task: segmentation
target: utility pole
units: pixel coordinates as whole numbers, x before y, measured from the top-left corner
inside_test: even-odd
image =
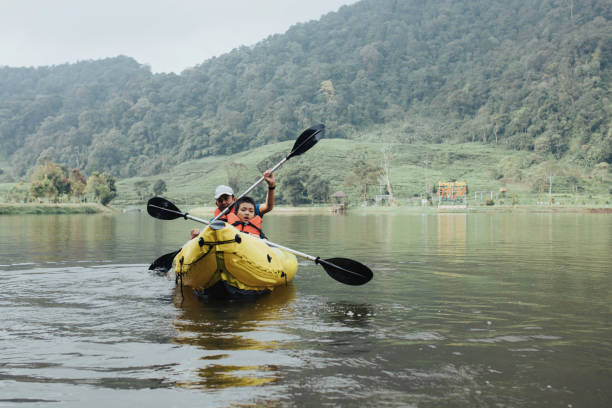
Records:
[[[429,189],[428,170],[428,164],[429,162],[427,156],[425,162],[424,160],[425,168],[425,189],[426,187],[425,195],[426,200],[429,193],[430,189]]]
[[[553,176],[552,173],[549,177],[548,175],[549,181],[549,202],[551,202],[552,194],[552,182]]]
[[[384,177],[386,185],[387,192],[389,196],[389,202],[394,205],[395,201],[393,190],[390,181],[390,169],[391,153],[390,148],[391,147],[387,146],[382,149],[383,157],[383,165]],[[380,193],[382,194],[382,190]]]

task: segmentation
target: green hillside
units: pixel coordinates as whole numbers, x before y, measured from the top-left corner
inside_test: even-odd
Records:
[[[612,4],[607,0],[566,1],[472,0],[363,0],[314,21],[293,26],[284,34],[270,37],[252,47],[243,47],[187,70],[180,75],[152,74],[149,69],[126,56],[50,67],[28,68],[0,67],[0,149],[5,157],[1,169],[14,180],[25,178],[37,162],[49,159],[86,172],[108,171],[120,178],[159,176],[185,168],[184,162],[201,159],[212,166],[216,158],[291,139],[313,123],[326,123],[329,137],[357,142],[356,135],[386,133],[393,129],[392,141],[402,145],[480,142],[480,149],[503,150],[494,154],[535,153],[539,157],[527,167],[537,166],[540,159],[561,161],[569,169],[579,167],[583,185],[612,161],[612,144],[610,88],[612,77]],[[536,167],[522,173],[538,172]]]
[[[358,186],[349,186],[344,183],[354,169],[353,162],[359,157],[366,157],[369,162],[382,162],[382,146],[392,151],[390,171],[391,182],[399,204],[404,206],[412,204],[411,198],[417,196],[426,197],[426,185],[431,193],[439,181],[457,180],[467,182],[469,190],[468,199],[475,205],[482,204],[491,193],[498,199],[497,204],[535,204],[543,201],[548,202],[548,179],[538,173],[538,169],[547,162],[533,153],[524,152],[519,153],[478,143],[408,144],[393,142],[368,141],[365,134],[358,140],[334,139],[322,139],[310,152],[287,161],[277,172],[277,203],[290,204],[286,193],[289,185],[296,182],[294,175],[298,174],[307,187],[313,174],[330,183],[330,193],[340,190],[348,192],[350,205],[356,205],[362,201]],[[118,184],[118,196],[113,205],[143,205],[152,195],[151,186],[159,179],[164,180],[168,188],[162,195],[179,204],[193,206],[215,206],[212,196],[216,185],[229,182],[238,194],[254,183],[261,174],[262,163],[276,163],[291,150],[293,142],[282,142],[229,156],[214,156],[186,162],[169,171],[152,177],[123,179]],[[552,192],[557,204],[574,205],[609,205],[611,183],[601,183],[596,180],[580,182],[571,175],[580,169],[566,167],[564,172],[557,172],[553,181]],[[384,186],[377,184],[368,186],[368,200],[384,192]],[[499,177],[501,171],[521,173],[521,178]],[[262,185],[253,195],[262,201],[266,190]],[[236,173],[240,175],[238,186],[227,178]],[[137,188],[138,183],[143,181],[149,184],[147,189]],[[499,197],[499,190],[502,186],[508,190],[504,197]],[[368,134],[373,139],[386,137],[382,134]],[[487,192],[474,198],[474,192]],[[544,183],[542,188],[538,190],[537,183]]]
[[[366,198],[371,205],[376,195],[385,193],[386,187],[381,169],[384,161],[383,151],[389,152],[389,173],[394,195],[400,206],[418,205],[418,198],[425,198],[429,195],[435,203],[436,199],[435,189],[439,181],[465,181],[468,185],[468,199],[471,206],[483,205],[486,199],[493,196],[497,205],[550,203],[551,197],[556,204],[574,206],[609,206],[612,201],[612,179],[607,168],[588,171],[569,162],[552,161],[533,152],[517,152],[475,142],[431,144],[419,143],[406,144],[395,140],[402,127],[387,126],[355,134],[352,140],[324,138],[308,152],[285,163],[276,173],[277,185],[277,205],[316,204],[330,205],[329,195],[336,191],[346,191],[351,206],[360,205],[363,201],[363,183],[367,184]],[[263,170],[279,162],[292,148],[294,141],[285,141],[226,156],[213,156],[187,161],[155,176],[124,178],[117,182],[117,196],[111,204],[120,207],[143,207],[147,200],[155,194],[154,185],[162,180],[166,186],[163,196],[182,206],[214,206],[212,195],[217,184],[230,184],[238,194],[243,192],[257,180]],[[28,184],[0,183],[0,201],[14,202],[28,190]],[[353,177],[360,162],[368,163],[377,170],[376,177],[368,180],[366,176]],[[312,187],[327,186],[326,198],[317,199]],[[251,196],[263,201],[266,191],[264,182]],[[301,188],[302,192],[296,203],[294,193]]]

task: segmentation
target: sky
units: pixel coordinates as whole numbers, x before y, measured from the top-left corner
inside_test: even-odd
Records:
[[[0,66],[20,67],[56,65],[84,60],[97,59],[126,55],[150,66],[153,72],[179,72],[243,45],[252,45],[273,34],[283,33],[294,24],[318,19],[326,13],[337,10],[343,5],[354,4],[356,0],[121,0],[0,0]]]

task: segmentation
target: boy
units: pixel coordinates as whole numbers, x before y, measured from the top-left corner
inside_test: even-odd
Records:
[[[266,200],[264,203],[256,205],[255,210],[256,215],[262,216],[273,209],[274,205],[274,191],[276,187],[275,179],[273,174],[270,170],[266,170],[263,174],[264,179],[268,185],[268,191],[266,195]],[[223,211],[227,207],[233,204],[236,199],[232,188],[225,185],[219,185],[216,189],[214,199],[215,197],[215,203],[217,207],[214,214],[215,217]],[[196,237],[201,233],[200,229],[192,229],[190,233],[190,240]],[[220,219],[226,222],[227,215],[223,215]]]
[[[244,197],[236,201],[233,211],[227,214],[228,223],[234,226],[239,230],[262,238],[266,238],[262,230],[262,220],[261,216],[255,214],[255,202],[249,197]]]

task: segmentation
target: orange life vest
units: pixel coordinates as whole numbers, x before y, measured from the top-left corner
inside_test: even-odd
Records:
[[[222,211],[217,208],[216,208],[214,212],[214,217],[217,217]],[[227,213],[218,219],[228,222],[227,221]]]
[[[234,226],[239,230],[245,232],[264,238],[266,238],[261,228],[263,220],[260,216],[256,216],[248,221],[243,223],[235,213],[231,212],[227,214],[227,222]]]

